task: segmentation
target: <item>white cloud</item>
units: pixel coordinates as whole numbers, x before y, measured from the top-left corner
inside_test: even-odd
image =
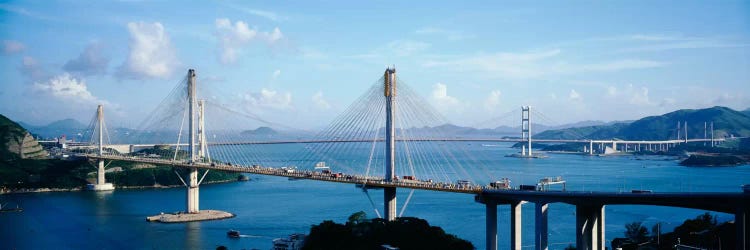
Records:
[[[638,105],[650,105],[654,104],[650,101],[649,96],[649,91],[647,87],[642,87],[638,90],[633,89],[633,85],[630,85],[631,92],[631,96],[629,100],[630,105],[631,104]]]
[[[288,17],[280,15],[278,13],[270,11],[257,9],[247,8],[235,5],[227,5],[227,6],[250,15],[261,17],[275,22],[287,20],[289,18]]]
[[[280,16],[273,12],[260,10],[254,9],[247,9],[247,12],[253,15],[255,15],[261,17],[266,18],[273,21],[278,21]]]
[[[280,93],[274,90],[270,90],[263,87],[260,92],[250,92],[243,95],[242,96],[244,103],[252,108],[268,108],[280,110],[286,110],[293,109],[292,104],[292,97],[290,92]]]
[[[662,62],[648,60],[632,59],[627,59],[621,60],[599,63],[575,66],[568,70],[574,70],[580,73],[591,72],[603,72],[618,71],[630,69],[635,69],[652,68],[661,67],[666,65],[666,63]]]
[[[281,72],[281,71],[282,70],[278,69],[274,71],[272,75],[272,78],[275,80],[276,79],[280,76]]]
[[[35,81],[45,78],[47,78],[48,74],[42,68],[37,61],[37,60],[32,57],[28,56],[24,56],[22,59],[22,63],[19,69],[20,69],[21,73],[32,80]]]
[[[63,67],[63,69],[69,72],[79,72],[85,75],[89,75],[100,74],[105,73],[110,59],[102,54],[102,45],[98,43],[93,43],[88,45],[84,50],[77,58],[69,60]]]
[[[80,103],[90,104],[97,103],[104,104],[108,102],[99,99],[92,95],[88,89],[86,83],[82,79],[78,79],[66,72],[43,82],[37,82],[33,83],[32,89],[40,93],[46,94],[62,100]]]
[[[230,19],[224,18],[215,19],[215,26],[216,30],[215,35],[219,42],[221,52],[220,57],[220,63],[227,64],[235,63],[242,52],[242,49],[252,41],[258,39],[265,41],[270,45],[273,45],[284,38],[284,36],[278,27],[271,32],[260,32],[255,28],[250,28],[248,24],[243,21],[237,21],[233,24]]]
[[[460,102],[454,97],[448,95],[447,89],[447,85],[446,85],[442,83],[438,83],[434,85],[433,86],[432,95],[431,95],[433,99],[438,105],[443,106],[454,106],[460,104]]]
[[[628,59],[603,62],[580,64],[572,64],[560,58],[561,49],[553,49],[551,50],[538,51],[523,53],[481,53],[474,55],[440,59],[429,60],[423,63],[423,67],[434,68],[440,68],[462,72],[470,71],[484,73],[492,77],[509,78],[536,78],[553,75],[579,74],[593,72],[608,72],[635,69],[663,67],[666,63],[656,61],[635,59]]]
[[[330,107],[330,105],[327,100],[324,99],[322,91],[318,91],[312,96],[312,100],[315,105],[320,109],[329,109]]]
[[[501,95],[501,92],[498,90],[493,90],[486,99],[484,104],[486,109],[490,111],[494,111],[499,104]]]
[[[449,30],[440,28],[430,27],[426,27],[415,31],[416,34],[425,35],[433,35],[442,36],[450,40],[454,41],[466,39],[471,37],[473,36],[463,34],[463,32],[454,30]]]
[[[130,35],[130,41],[129,45],[130,51],[126,60],[120,68],[119,75],[125,78],[139,79],[146,78],[165,78],[170,76],[180,64],[170,40],[162,24],[158,22],[153,23],[141,22],[131,22],[127,24]]]
[[[387,44],[385,49],[391,52],[397,56],[408,56],[425,50],[429,48],[431,44],[423,42],[406,40],[397,40],[391,42]]]
[[[572,89],[571,90],[569,94],[569,99],[574,101],[578,101],[581,100],[582,97],[581,96],[576,90]]]
[[[610,96],[616,96],[617,94],[617,88],[613,86],[609,86],[607,89],[607,94]]]
[[[20,15],[43,20],[54,20],[52,21],[56,20],[52,18],[51,17],[33,12],[21,7],[18,7],[13,5],[2,3],[0,3],[0,9]]]
[[[23,51],[26,47],[24,44],[18,41],[10,40],[4,40],[3,43],[3,52],[6,54],[12,54]]]
[[[273,43],[282,39],[283,37],[283,35],[278,27],[276,27],[267,37],[267,39],[269,43]]]

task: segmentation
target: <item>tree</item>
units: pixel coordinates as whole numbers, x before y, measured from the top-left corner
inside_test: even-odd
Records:
[[[361,211],[354,213],[348,217],[348,224],[358,224],[362,222],[366,221],[367,217],[365,212],[364,211]]]
[[[646,241],[648,233],[648,229],[642,225],[642,222],[633,222],[625,225],[626,228],[625,237],[629,239],[635,243],[640,243]]]

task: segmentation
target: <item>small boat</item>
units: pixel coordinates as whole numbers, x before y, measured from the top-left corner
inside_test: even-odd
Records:
[[[0,202],[0,212],[22,212],[23,210],[24,209],[17,205],[16,206],[15,208],[11,208],[7,207],[7,204],[1,204]]]
[[[240,232],[236,230],[230,230],[227,232],[227,236],[231,238],[239,238],[240,236]]]

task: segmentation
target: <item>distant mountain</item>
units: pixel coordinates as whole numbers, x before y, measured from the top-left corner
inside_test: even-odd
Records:
[[[269,127],[262,126],[254,130],[246,130],[240,133],[243,135],[246,136],[261,136],[270,137],[279,135],[279,132]]]
[[[63,135],[66,135],[68,139],[74,139],[77,135],[85,130],[87,126],[74,119],[62,119],[43,126],[36,126],[21,122],[18,123],[28,130],[32,134],[46,139],[59,137]]]
[[[749,116],[750,116],[750,108],[746,109],[743,111],[741,112],[743,113]]]
[[[684,109],[657,116],[646,117],[630,123],[619,123],[608,125],[552,130],[535,135],[536,138],[553,139],[606,139],[617,138],[627,140],[664,140],[677,138],[677,122],[681,123],[680,138],[684,138],[684,123],[687,122],[688,138],[704,138],[704,132],[710,137],[710,130],[704,130],[704,124],[714,123],[714,137],[739,136],[750,136],[750,116],[742,112],[736,111],[729,108],[718,106],[704,109]]]

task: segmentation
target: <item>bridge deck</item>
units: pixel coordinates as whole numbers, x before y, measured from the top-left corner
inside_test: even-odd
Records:
[[[187,162],[158,159],[105,155],[101,156],[86,154],[83,157],[94,159],[114,160],[165,165],[169,165],[186,168],[193,168],[217,170],[231,172],[245,173],[284,177],[292,178],[353,184],[363,184],[366,186],[382,188],[390,187],[416,189],[458,193],[463,193],[478,194],[488,187],[476,185],[460,185],[451,183],[433,182],[418,180],[397,180],[389,182],[385,181],[383,177],[379,177],[355,175],[343,175],[340,177],[334,177],[333,174],[325,174],[320,172],[301,170],[291,170],[286,169],[257,166],[244,166],[221,164],[196,163],[192,164]]]
[[[740,209],[747,209],[750,202],[750,193],[737,192],[731,193],[706,192],[702,193],[635,193],[613,192],[553,191],[524,191],[472,184],[466,185],[418,180],[397,180],[389,182],[380,177],[356,175],[344,175],[337,177],[333,174],[325,174],[320,172],[301,170],[294,170],[257,166],[242,166],[223,164],[191,163],[171,160],[122,156],[82,154],[80,156],[92,159],[114,160],[165,165],[187,168],[195,168],[293,178],[352,184],[362,184],[366,186],[383,188],[388,187],[416,189],[458,193],[476,194],[476,201],[481,202],[493,201],[499,203],[508,203],[522,201],[550,203],[559,202],[571,204],[600,204],[604,205],[625,204],[655,205],[691,208],[708,210],[729,213],[733,213]]]
[[[575,205],[588,205],[592,204],[607,205],[650,205],[665,206],[689,208],[707,210],[728,213],[735,213],[739,210],[747,210],[750,203],[750,193],[736,192],[712,192],[678,193],[674,192],[652,193],[612,192],[554,191],[537,192],[533,191],[505,190],[501,191],[493,190],[484,190],[481,194],[476,197],[476,200],[483,203],[489,201],[503,204],[524,201],[547,203],[555,203],[557,202]]]

